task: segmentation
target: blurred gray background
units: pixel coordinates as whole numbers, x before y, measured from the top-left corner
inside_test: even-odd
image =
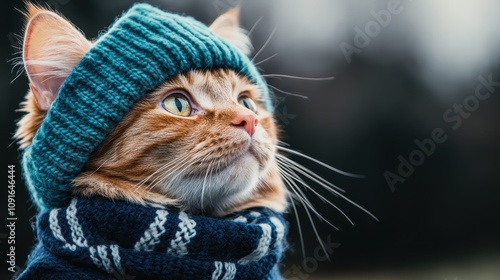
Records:
[[[241,5],[242,26],[248,30],[262,18],[251,34],[256,53],[265,43],[274,29],[276,33],[254,61],[258,62],[276,54],[276,56],[258,65],[263,73],[311,77],[335,76],[333,80],[317,81],[269,78],[268,83],[279,90],[304,95],[306,99],[275,91],[277,119],[283,129],[283,140],[293,148],[343,170],[366,175],[366,179],[356,179],[343,176],[296,157],[291,157],[345,190],[347,196],[377,216],[379,222],[340,198],[327,196],[354,221],[354,227],[335,209],[315,198],[313,192],[306,192],[317,209],[340,229],[336,230],[316,219],[319,237],[328,244],[330,262],[318,253],[319,244],[303,207],[298,208],[306,251],[302,253],[297,222],[292,210],[287,216],[290,222],[289,249],[281,269],[289,279],[500,279],[500,106],[500,86],[491,83],[486,86],[480,80],[500,81],[500,2],[492,0],[352,1],[345,0],[257,1],[216,0],[206,1],[164,0],[145,1],[172,12],[189,15],[209,24],[221,13],[233,6]],[[31,226],[35,213],[22,182],[17,146],[12,139],[16,122],[22,115],[16,111],[27,90],[27,79],[23,72],[16,80],[17,70],[10,61],[19,55],[17,35],[22,34],[23,18],[18,9],[23,9],[23,1],[11,1],[1,10],[8,24],[1,27],[1,109],[3,186],[7,185],[7,165],[16,164],[16,262],[22,267],[35,240]],[[60,11],[85,33],[88,38],[94,38],[134,1],[52,0],[39,2]],[[1,279],[7,279],[6,261],[7,245],[5,235],[7,190],[3,187],[0,217]],[[436,145],[433,152],[421,158],[415,140],[431,139],[434,129],[443,129],[447,140]],[[397,172],[401,161],[415,161],[413,173],[406,178]],[[388,172],[402,177],[391,189],[386,178]],[[482,98],[474,97],[479,85]]]

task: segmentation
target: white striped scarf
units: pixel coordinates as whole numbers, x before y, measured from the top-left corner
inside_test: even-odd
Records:
[[[119,201],[112,201],[102,198],[74,198],[68,207],[55,209],[40,214],[37,218],[37,229],[40,242],[31,255],[26,268],[18,279],[30,279],[45,273],[52,273],[52,279],[118,279],[144,279],[204,279],[221,280],[244,279],[281,279],[277,265],[283,255],[287,225],[280,215],[266,208],[255,208],[222,218],[216,218],[192,215],[175,208],[165,208],[147,207]],[[72,269],[62,269],[66,263]]]

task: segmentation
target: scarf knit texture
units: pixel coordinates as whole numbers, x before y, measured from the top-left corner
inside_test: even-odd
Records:
[[[34,203],[39,210],[46,211],[54,208],[67,206],[71,199],[71,182],[79,174],[92,153],[140,98],[166,80],[192,70],[230,69],[246,77],[260,88],[262,95],[262,102],[271,113],[273,109],[269,91],[263,78],[247,56],[229,42],[215,34],[205,25],[192,18],[168,13],[146,4],[136,4],[120,17],[113,24],[94,44],[65,80],[31,144],[24,150],[22,158],[22,168],[27,187]]]
[[[285,246],[284,241],[287,229],[286,223],[280,215],[266,208],[254,208],[222,218],[216,218],[191,215],[172,207],[161,208],[131,204],[123,201],[114,201],[99,197],[90,199],[79,197],[73,199],[69,206],[40,213],[37,218],[37,232],[39,243],[29,257],[27,269],[17,278],[22,279],[78,280],[115,279],[208,279],[216,280],[249,279],[282,279],[278,270],[278,264]]]

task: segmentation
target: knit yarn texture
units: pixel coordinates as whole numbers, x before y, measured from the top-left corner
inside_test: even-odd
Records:
[[[25,271],[17,279],[80,279],[210,279],[214,280],[251,279],[281,279],[277,265],[282,256],[287,228],[286,223],[280,215],[266,208],[255,208],[222,218],[215,218],[190,215],[175,208],[157,208],[132,204],[122,201],[112,201],[105,198],[78,198],[73,199],[68,207],[54,209],[39,214],[37,218],[37,232],[39,243],[29,257]]]
[[[192,18],[168,13],[146,4],[136,4],[119,18],[115,22],[96,42],[66,79],[34,138],[31,145],[25,149],[22,159],[22,167],[28,189],[36,206],[41,210],[67,206],[71,199],[71,182],[81,171],[91,154],[139,99],[166,80],[191,70],[231,69],[247,77],[261,89],[263,103],[269,111],[273,109],[268,89],[264,80],[248,57],[232,44],[213,33],[208,27]]]

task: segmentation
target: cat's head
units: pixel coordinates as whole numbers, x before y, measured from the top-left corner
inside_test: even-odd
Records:
[[[137,203],[174,204],[194,212],[218,215],[253,206],[265,206],[281,212],[286,208],[286,191],[276,163],[276,147],[278,140],[278,131],[269,104],[269,98],[261,86],[250,77],[229,68],[217,67],[213,69],[194,69],[169,78],[140,98],[110,131],[102,142],[94,149],[82,170],[72,181],[72,192],[87,196],[100,195],[115,199],[124,199]],[[86,39],[71,23],[56,13],[29,4],[27,15],[27,23],[23,47],[23,62],[30,81],[30,88],[23,106],[27,114],[21,119],[16,136],[23,150],[30,147],[45,118],[49,115],[63,83],[95,43]],[[217,18],[209,27],[212,32],[247,55],[252,51],[249,37],[238,26],[238,10],[233,9]],[[102,104],[93,99],[93,106],[102,106],[111,111],[121,104]],[[119,67],[138,67],[135,62],[125,60],[126,64]],[[104,83],[92,85],[96,87],[106,87]],[[106,119],[100,119],[102,125],[106,127]],[[88,118],[94,118],[92,112],[88,112]],[[79,104],[69,104],[77,109]],[[159,68],[151,71],[166,71]],[[196,25],[191,28],[201,28]]]

